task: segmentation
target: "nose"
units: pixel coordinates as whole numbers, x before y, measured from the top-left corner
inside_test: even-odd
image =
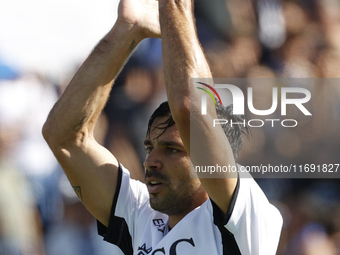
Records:
[[[143,164],[145,168],[145,169],[149,169],[149,170],[153,169],[157,170],[161,169],[162,165],[160,156],[156,149],[154,149],[149,153],[148,153],[145,160]]]

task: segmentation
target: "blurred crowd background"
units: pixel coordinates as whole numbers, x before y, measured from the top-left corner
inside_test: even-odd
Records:
[[[71,64],[74,68],[54,73],[22,68],[1,58],[1,46],[0,42],[0,255],[40,254],[55,255],[65,254],[80,255],[123,254],[116,248],[102,241],[96,232],[96,222],[79,201],[54,157],[42,138],[41,129],[50,109],[61,94],[86,55]],[[196,0],[195,11],[199,37],[211,67],[214,77],[227,78],[316,78],[340,78],[340,0]],[[162,71],[161,43],[160,39],[147,39],[141,43],[117,79],[108,102],[96,128],[96,139],[111,151],[127,168],[131,169],[133,178],[143,180],[143,169],[142,164],[145,154],[142,142],[145,136],[148,118],[154,109],[166,99]],[[291,116],[299,120],[299,126],[288,131],[282,127],[272,128],[253,128],[249,139],[245,138],[238,162],[243,165],[307,163],[323,164],[339,163],[340,147],[340,86],[337,79],[328,79],[327,84],[317,83],[307,86],[314,98],[307,108],[313,113],[312,117],[301,116],[292,109]],[[256,179],[270,200],[278,207],[285,219],[277,255],[340,255],[340,179],[304,179],[286,178],[282,179]],[[266,86],[254,86],[254,98],[257,108],[268,109],[271,105],[271,89]]]

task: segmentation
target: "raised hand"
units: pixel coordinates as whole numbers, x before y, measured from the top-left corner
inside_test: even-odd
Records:
[[[143,38],[150,37],[160,37],[159,13],[158,8],[158,1],[154,0],[121,0],[119,4],[118,13],[118,21],[125,22],[133,27],[138,28]]]

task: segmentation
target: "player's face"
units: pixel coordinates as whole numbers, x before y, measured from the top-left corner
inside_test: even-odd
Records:
[[[146,172],[145,179],[150,196],[150,203],[152,208],[163,213],[170,215],[177,215],[186,214],[201,204],[207,199],[207,195],[201,186],[199,179],[190,177],[190,159],[188,154],[185,149],[181,139],[176,125],[170,127],[160,136],[159,135],[164,131],[160,129],[153,130],[151,127],[151,132],[144,142],[147,151],[147,155],[144,164]],[[165,121],[168,117],[156,118],[153,127]]]

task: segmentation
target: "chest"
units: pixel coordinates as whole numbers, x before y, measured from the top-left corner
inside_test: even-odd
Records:
[[[204,255],[213,255],[222,254],[222,243],[221,236],[217,227],[213,223],[209,216],[203,215],[192,215],[195,217],[185,217],[173,228],[169,231],[167,216],[163,217],[154,217],[150,216],[144,223],[137,224],[135,231],[135,236],[133,244],[134,248],[134,255]]]

